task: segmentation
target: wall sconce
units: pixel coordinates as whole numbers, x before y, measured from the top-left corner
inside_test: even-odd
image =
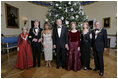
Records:
[[[48,19],[45,19],[45,22],[48,22]]]
[[[22,19],[24,22],[24,27],[28,21],[28,19],[27,18],[23,16]]]

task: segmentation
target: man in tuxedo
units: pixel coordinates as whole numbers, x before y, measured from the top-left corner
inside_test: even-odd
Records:
[[[62,68],[65,68],[66,58],[66,48],[68,50],[69,49],[68,44],[68,32],[66,27],[64,26],[62,26],[62,20],[61,19],[57,19],[56,22],[57,26],[53,29],[53,46],[55,50],[56,48],[56,57],[57,69],[59,69],[59,68],[62,64]]]
[[[41,46],[41,42],[42,38],[41,40],[41,34],[42,30],[39,26],[39,21],[37,20],[35,20],[34,25],[34,27],[30,29],[29,35],[29,39],[31,43],[33,56],[33,67],[36,67],[36,57],[38,62],[38,67],[40,67],[40,60]]]
[[[100,70],[100,71],[99,75],[102,76],[103,76],[104,72],[104,66],[103,57],[103,53],[106,49],[107,47],[107,31],[104,29],[100,27],[100,22],[96,21],[95,24],[95,30],[93,30],[92,35],[92,42],[94,54],[95,70],[94,68],[93,71]]]

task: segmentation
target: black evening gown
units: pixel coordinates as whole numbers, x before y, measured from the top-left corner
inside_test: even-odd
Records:
[[[88,32],[85,34],[84,35],[81,31],[81,45],[80,43],[81,47],[80,45],[81,49],[80,47],[81,51],[81,62],[83,67],[85,67],[89,68],[90,66],[90,55],[91,43],[90,34],[91,32],[90,31]]]

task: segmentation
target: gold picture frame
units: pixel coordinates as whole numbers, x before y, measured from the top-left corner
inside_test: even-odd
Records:
[[[111,26],[111,18],[109,17],[105,17],[107,18],[103,18],[103,27],[106,28],[110,28]]]
[[[5,11],[6,23],[6,27],[9,28],[19,28],[19,8],[16,7],[9,4],[5,3]]]

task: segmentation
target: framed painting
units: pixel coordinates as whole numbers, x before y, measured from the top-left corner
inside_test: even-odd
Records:
[[[105,18],[103,18],[103,27],[106,28],[110,28],[111,22],[111,18],[109,17]]]
[[[6,27],[9,28],[19,28],[19,9],[13,6],[6,3],[5,4],[5,11],[6,23]]]

